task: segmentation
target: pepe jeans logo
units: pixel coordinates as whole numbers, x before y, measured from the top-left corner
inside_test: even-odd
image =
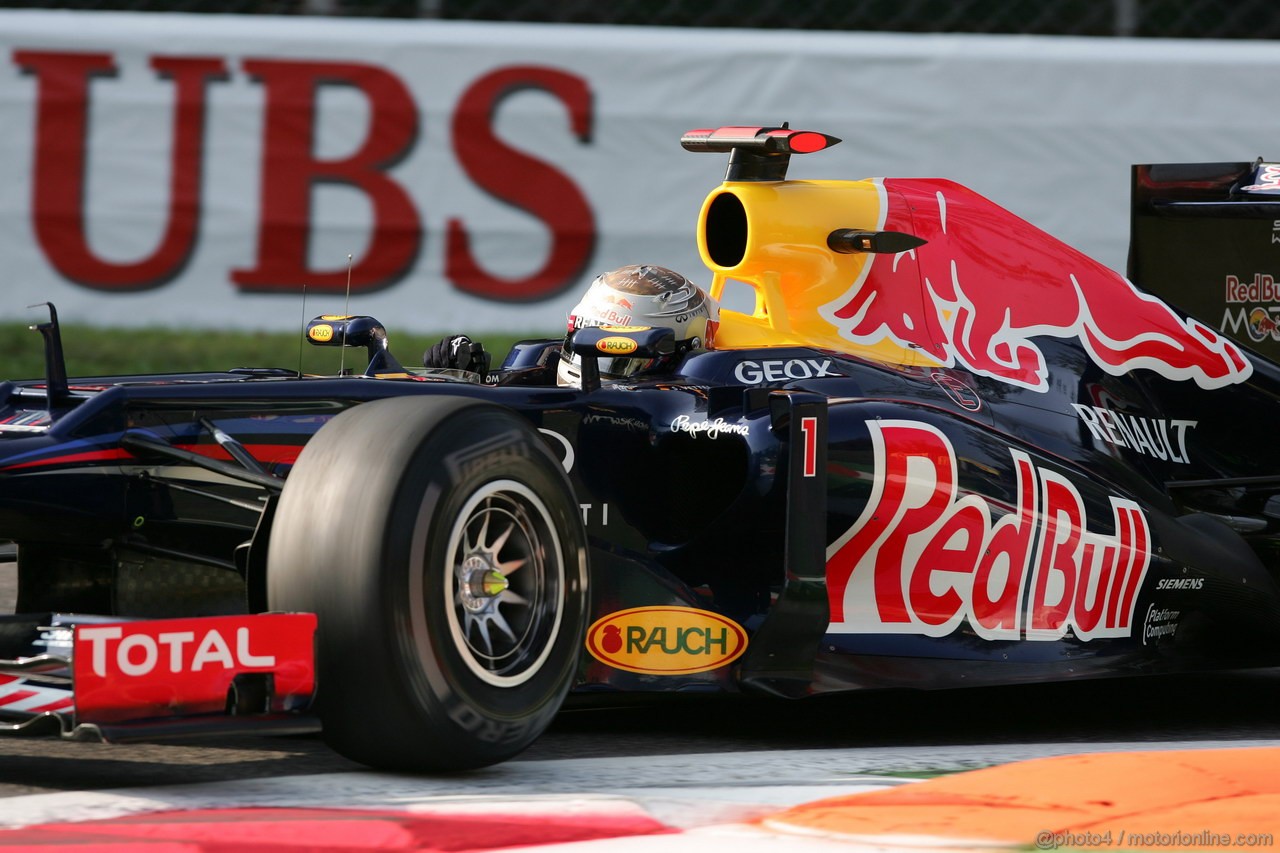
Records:
[[[722,417],[714,420],[693,421],[686,415],[679,415],[671,421],[670,428],[672,432],[684,432],[696,438],[700,435],[705,435],[713,439],[722,434],[727,433],[745,436],[749,435],[750,429],[746,424],[726,422]]]
[[[747,646],[747,635],[739,625],[717,614],[692,608],[668,606],[655,606],[628,609],[610,614],[596,621],[587,632],[586,647],[594,658],[616,669],[652,675],[682,675],[712,670],[732,662],[742,655]]]

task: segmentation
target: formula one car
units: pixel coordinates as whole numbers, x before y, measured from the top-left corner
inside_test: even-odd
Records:
[[[0,670],[29,692],[43,678],[61,679],[64,695],[0,704],[20,728],[52,717],[58,731],[116,738],[270,722],[300,726],[313,710],[335,750],[378,768],[459,769],[494,763],[520,752],[546,727],[569,692],[722,691],[795,697],[860,688],[965,686],[1280,663],[1280,447],[1270,440],[1280,369],[966,188],[939,179],[787,181],[788,160],[840,141],[821,133],[782,128],[730,127],[687,133],[686,150],[729,154],[728,176],[702,204],[696,237],[717,297],[731,282],[755,292],[753,312],[722,311],[714,348],[681,352],[668,329],[624,325],[578,329],[567,339],[519,343],[491,378],[406,369],[391,355],[384,326],[368,316],[318,317],[306,330],[311,343],[366,348],[361,375],[305,376],[279,369],[67,380],[55,314],[41,325],[48,365],[45,378],[0,384],[0,536],[18,543],[19,593]],[[602,381],[598,359],[623,354],[667,366],[618,381]],[[581,388],[556,385],[557,359],[581,356]],[[308,652],[315,631],[315,702]]]

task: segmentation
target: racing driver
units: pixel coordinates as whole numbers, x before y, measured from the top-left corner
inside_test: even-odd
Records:
[[[672,328],[677,344],[672,355],[655,359],[617,358],[599,358],[600,377],[605,380],[623,379],[642,372],[669,370],[684,353],[694,349],[712,348],[719,321],[719,307],[716,301],[684,276],[664,267],[649,265],[629,265],[598,275],[568,317],[568,331],[556,371],[557,385],[569,387],[580,387],[581,359],[567,349],[569,337],[577,329],[595,326],[646,326]],[[449,335],[423,353],[424,367],[459,369],[485,373],[487,356],[480,345],[464,335]]]

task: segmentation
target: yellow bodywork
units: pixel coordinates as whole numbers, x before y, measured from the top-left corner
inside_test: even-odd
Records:
[[[833,230],[845,228],[873,231],[882,229],[886,213],[885,189],[877,181],[836,181],[726,182],[707,195],[699,214],[698,243],[701,258],[713,275],[709,294],[720,300],[727,280],[741,281],[755,290],[755,306],[751,315],[723,308],[715,347],[721,349],[793,346],[810,346],[839,351],[897,365],[936,364],[923,354],[888,340],[870,346],[841,337],[838,328],[824,316],[842,304],[841,297],[854,293],[874,255],[837,253],[827,246],[827,237]]]

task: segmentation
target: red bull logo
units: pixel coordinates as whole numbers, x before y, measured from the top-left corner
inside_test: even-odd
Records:
[[[946,436],[930,425],[909,421],[868,421],[876,467],[872,494],[859,519],[827,551],[827,576],[832,633],[900,633],[942,637],[957,631],[966,622],[981,639],[1057,640],[1071,632],[1082,640],[1132,636],[1137,595],[1152,560],[1152,543],[1147,519],[1136,502],[1111,496],[1110,533],[1096,531],[1078,488],[1062,473],[1037,466],[1026,454],[1010,449],[1016,477],[1016,504],[998,506],[977,494],[960,494],[957,456]]]
[[[1189,380],[1208,390],[1245,381],[1253,367],[1236,345],[1196,320],[1179,318],[1164,302],[1142,292],[1126,279],[971,191],[946,180],[885,180],[875,182],[881,197],[879,229],[913,233],[929,243],[903,254],[869,256],[846,291],[818,310],[843,338],[863,346],[889,341],[948,366],[960,366],[978,374],[1036,391],[1048,390],[1046,360],[1035,337],[1075,338],[1098,366],[1114,376],[1142,367],[1171,380]]]
[[[1269,341],[1280,341],[1280,327],[1274,313],[1280,311],[1280,306],[1273,306],[1234,307],[1228,306],[1225,310],[1220,328],[1223,332],[1235,335],[1237,340],[1243,340],[1243,336],[1247,334],[1248,338],[1257,343],[1263,343]]]
[[[633,308],[633,303],[624,297],[606,293],[599,297],[599,300],[613,304],[623,311],[630,312]]]
[[[1249,337],[1256,342],[1262,342],[1270,337],[1275,338],[1280,336],[1276,334],[1278,327],[1276,322],[1267,310],[1261,307],[1256,307],[1249,313],[1248,322]]]
[[[1280,164],[1270,163],[1260,164],[1256,172],[1253,183],[1242,188],[1246,192],[1280,192]]]

